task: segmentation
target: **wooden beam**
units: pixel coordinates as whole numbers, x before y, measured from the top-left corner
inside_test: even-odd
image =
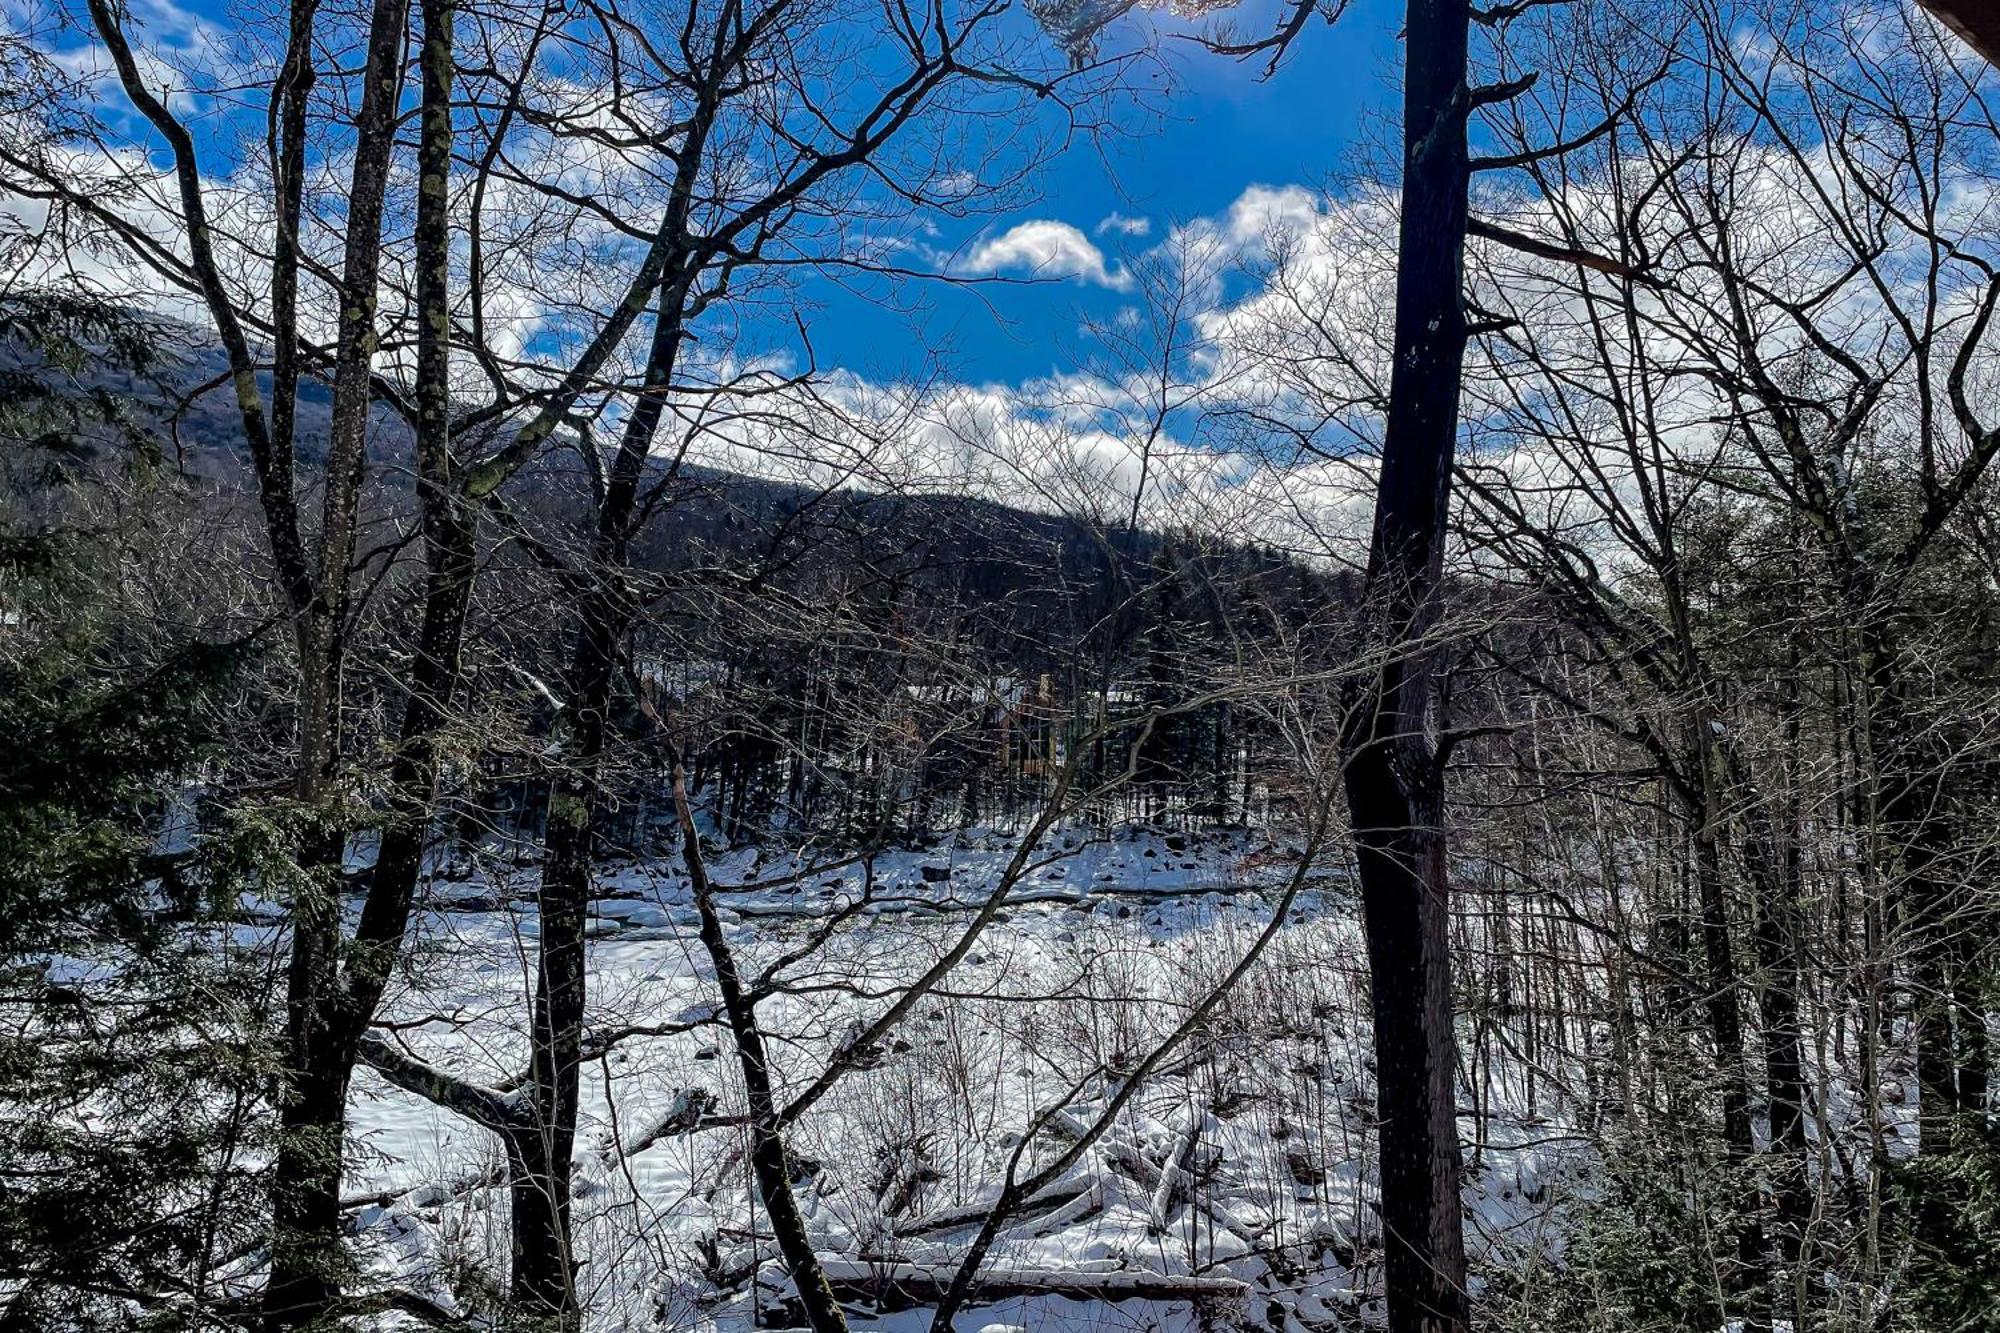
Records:
[[[1990,63],[2000,65],[2000,0],[1921,0],[1926,8]]]

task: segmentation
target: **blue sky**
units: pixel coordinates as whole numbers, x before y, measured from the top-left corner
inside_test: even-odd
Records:
[[[1054,156],[1004,212],[913,220],[928,233],[921,249],[899,256],[910,267],[989,272],[1008,281],[966,285],[918,280],[886,291],[880,282],[865,283],[859,295],[830,280],[810,280],[800,294],[817,365],[882,383],[921,373],[972,385],[1013,385],[1082,369],[1091,352],[1080,328],[1085,319],[1108,323],[1133,302],[1121,279],[1132,256],[1160,243],[1176,224],[1221,216],[1248,191],[1336,187],[1363,138],[1380,142],[1392,124],[1399,63],[1400,0],[1351,0],[1337,23],[1311,22],[1280,69],[1266,78],[1264,63],[1217,56],[1186,39],[1198,26],[1155,9],[1137,9],[1105,34],[1105,51],[1156,50],[1158,58],[1134,62],[1129,77],[1146,95],[1116,102],[1116,124]],[[229,37],[242,0],[136,0],[141,55],[154,48],[227,72]],[[238,152],[257,150],[262,110],[224,95],[190,107],[207,175],[227,180]],[[87,28],[73,19],[41,28],[42,41],[100,79],[101,114],[164,165],[159,138],[114,90]],[[752,303],[740,328],[759,353],[796,348],[794,311],[782,303]],[[1244,0],[1226,15],[1237,36],[1269,32],[1282,0]],[[1061,238],[1078,273],[1034,266],[1029,236]],[[241,119],[241,136],[214,132],[232,117]]]
[[[1394,107],[1402,5],[1394,0],[1357,0],[1335,25],[1312,24],[1276,75],[1264,79],[1262,65],[1218,57],[1174,36],[1193,27],[1152,13],[1135,14],[1112,32],[1107,48],[1161,36],[1167,94],[1100,141],[1080,143],[1052,161],[1035,197],[1001,216],[938,220],[937,248],[963,257],[1025,223],[1056,222],[1074,227],[1102,252],[1114,277],[1122,255],[1156,244],[1175,223],[1222,213],[1250,187],[1328,186],[1348,167],[1363,136],[1379,142]],[[955,378],[981,383],[1017,382],[1074,368],[1082,318],[1110,319],[1128,299],[1105,284],[1074,277],[982,285],[973,291],[923,283],[900,294],[916,313],[822,287],[809,293],[819,308],[809,324],[819,360],[874,376],[907,371],[923,348],[943,348],[945,370]],[[1258,31],[1267,7],[1246,4],[1235,20],[1240,32]],[[1143,236],[1104,223],[1113,217],[1146,222]],[[1000,271],[1019,277],[1030,270],[1018,261]]]

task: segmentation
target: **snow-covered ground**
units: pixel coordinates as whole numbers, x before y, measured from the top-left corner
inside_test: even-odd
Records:
[[[1043,1127],[1017,1167],[1023,1177],[1061,1153],[1101,1112],[1128,1072],[1214,988],[1266,926],[1294,858],[1261,834],[1061,832],[951,977],[803,1118],[790,1140],[801,1198],[831,1273],[847,1287],[950,1275],[1031,1124]],[[1375,1260],[1366,975],[1359,931],[1340,866],[1317,867],[1261,961],[1144,1084],[1100,1140],[1003,1230],[984,1271],[1000,1287],[1086,1283],[1103,1289],[1093,1299],[995,1293],[955,1326],[1176,1328],[1244,1321],[1303,1330],[1361,1318]],[[711,1007],[716,999],[678,860],[612,866],[603,874],[589,961],[591,1029],[682,1026],[686,1031],[628,1037],[586,1066],[576,1161],[580,1281],[593,1329],[784,1324],[785,1284],[751,1189],[734,1050]],[[507,1268],[506,1200],[499,1143],[489,1132],[363,1070],[353,1096],[355,1225],[370,1263],[451,1306],[478,1307]],[[872,901],[779,975],[782,986],[759,1006],[784,1095],[810,1083],[840,1044],[957,941],[1014,850],[1008,835],[976,831],[928,851],[898,851],[875,859]],[[480,1083],[503,1084],[522,1074],[534,955],[533,868],[501,868],[438,886],[418,936],[413,979],[385,1016],[414,1053]],[[859,863],[801,876],[810,858],[740,849],[713,858],[718,884],[765,886],[727,892],[729,937],[747,977],[807,943],[864,884]],[[1576,1163],[1580,1142],[1500,1105],[1475,1127],[1474,1246],[1546,1247],[1551,1180]],[[855,1324],[913,1331],[930,1320],[922,1306],[876,1313],[857,1295]],[[1158,1277],[1176,1280],[1190,1299],[1125,1299],[1118,1285],[1145,1295]],[[674,1116],[711,1103],[716,1126],[686,1133]]]

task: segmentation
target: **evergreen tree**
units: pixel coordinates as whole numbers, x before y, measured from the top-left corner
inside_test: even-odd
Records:
[[[257,1055],[266,973],[255,938],[232,927],[233,899],[259,863],[252,838],[190,839],[178,831],[196,767],[217,745],[219,709],[248,645],[150,637],[121,618],[117,566],[91,518],[92,487],[111,478],[145,487],[151,468],[110,445],[139,437],[110,402],[57,392],[64,367],[83,354],[134,356],[141,338],[117,313],[55,299],[7,312],[7,346],[17,363],[0,386],[0,439],[8,459],[11,505],[0,526],[0,829],[0,1327],[36,1329],[212,1326],[206,1280],[249,1243],[260,1213],[245,1160],[261,1126],[268,1078]]]

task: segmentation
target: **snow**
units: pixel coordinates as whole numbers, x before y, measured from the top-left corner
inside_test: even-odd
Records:
[[[1026,1177],[1096,1121],[1120,1080],[1222,978],[1269,919],[1273,891],[1291,869],[1286,851],[1253,834],[1075,830],[1054,835],[1051,862],[1035,868],[945,985],[801,1120],[790,1144],[814,1244],[836,1274],[933,1275],[954,1270],[1028,1125],[1048,1126],[1018,1169]],[[1288,1329],[1359,1313],[1376,1196],[1367,1170],[1372,1114],[1362,945],[1343,877],[1321,870],[1266,955],[1187,1047],[1168,1060],[1075,1166],[1002,1229],[984,1270],[990,1280],[1098,1273],[1097,1286],[1161,1277],[1258,1312],[1284,1310]],[[685,1033],[631,1038],[585,1066],[576,1160],[579,1279],[593,1330],[666,1324],[739,1329],[770,1320],[788,1290],[750,1185],[740,1126],[654,1134],[655,1127],[740,1111],[738,1073],[677,861],[607,866],[590,940],[590,1026],[691,1024]],[[504,1163],[494,1136],[363,1069],[355,1081],[350,1195],[376,1199],[353,1219],[369,1264],[451,1307],[478,1299],[472,1273],[502,1281],[507,1257]],[[1015,850],[1010,835],[979,830],[929,850],[901,850],[876,858],[874,897],[760,1005],[783,1097],[808,1083],[845,1039],[951,947]],[[389,1019],[433,1021],[399,1033],[423,1059],[489,1085],[521,1075],[534,962],[533,867],[496,866],[479,879],[435,885]],[[750,977],[863,893],[860,864],[815,871],[813,855],[740,847],[713,858],[730,942]],[[1193,1300],[1120,1299],[1100,1289],[1094,1299],[1009,1294],[960,1313],[958,1327],[1193,1329],[1201,1317]],[[1500,1235],[1547,1211],[1540,1182],[1576,1152],[1562,1137],[1482,1154],[1489,1188],[1476,1199],[1476,1234]],[[856,1324],[901,1332],[927,1325],[928,1311],[909,1308]]]

